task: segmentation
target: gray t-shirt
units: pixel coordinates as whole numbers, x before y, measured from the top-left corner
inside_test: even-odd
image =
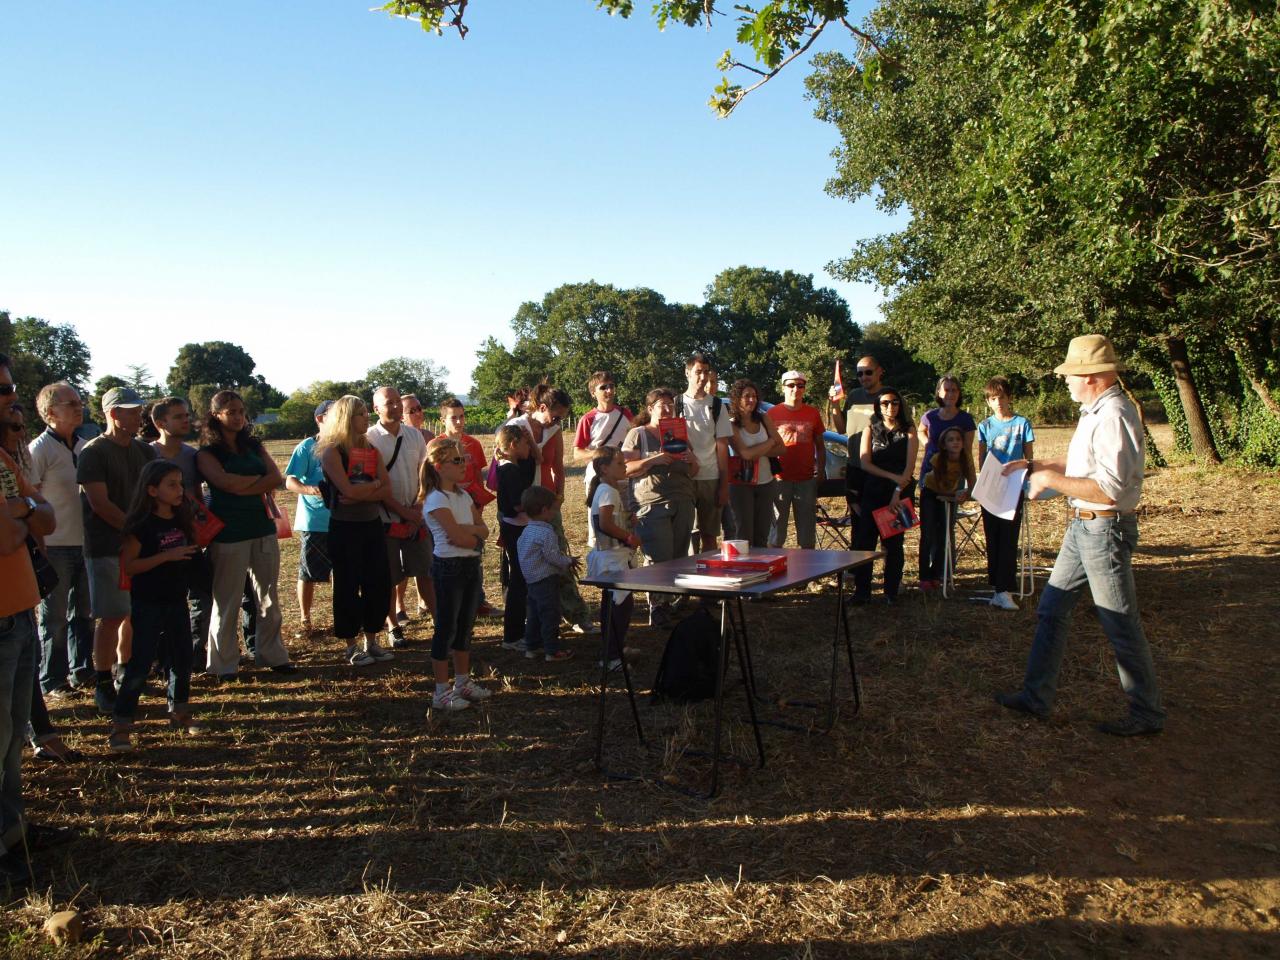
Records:
[[[184,488],[190,496],[197,500],[202,499],[202,476],[197,465],[197,448],[183,442],[177,455],[172,457],[166,457],[159,441],[152,441],[150,445],[159,459],[167,459],[175,464],[181,470]]]
[[[156,458],[156,453],[150,445],[135,438],[126,446],[121,446],[103,434],[85,445],[78,458],[76,480],[81,486],[93,482],[105,482],[108,499],[122,511],[128,512],[144,464]],[[121,532],[106,524],[92,509],[87,498],[82,491],[81,495],[85,537],[84,545],[85,555],[89,557],[105,557],[118,555],[122,546]]]

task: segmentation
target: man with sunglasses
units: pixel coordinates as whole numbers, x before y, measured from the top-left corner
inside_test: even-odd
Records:
[[[32,611],[41,600],[27,543],[29,535],[46,536],[55,530],[54,510],[35,490],[11,457],[0,449],[0,493],[4,498],[4,509],[0,511],[0,882],[26,887],[33,880],[26,854],[56,841],[48,828],[39,829],[24,821],[21,785],[21,755],[30,712],[39,652]],[[7,423],[16,395],[9,357],[0,353],[0,423]]]

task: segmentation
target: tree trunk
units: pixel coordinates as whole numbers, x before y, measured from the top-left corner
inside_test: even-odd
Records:
[[[1198,390],[1192,374],[1186,343],[1182,337],[1165,337],[1165,344],[1186,421],[1194,457],[1220,465],[1222,459],[1217,449]]]

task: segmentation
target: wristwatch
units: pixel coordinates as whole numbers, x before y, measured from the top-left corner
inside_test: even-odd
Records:
[[[30,496],[20,498],[28,507],[27,513],[19,519],[26,521],[37,510],[38,506],[37,502]]]

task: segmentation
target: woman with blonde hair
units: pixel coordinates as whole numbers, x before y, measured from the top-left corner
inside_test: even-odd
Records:
[[[356,668],[395,658],[393,654],[379,645],[375,638],[385,621],[392,589],[379,503],[392,495],[382,455],[365,439],[369,424],[369,409],[359,397],[348,395],[338,399],[325,416],[317,446],[325,479],[326,501],[330,508],[329,549],[332,564],[334,635],[346,643],[344,660]],[[356,637],[363,630],[364,638],[363,651],[357,646]]]

